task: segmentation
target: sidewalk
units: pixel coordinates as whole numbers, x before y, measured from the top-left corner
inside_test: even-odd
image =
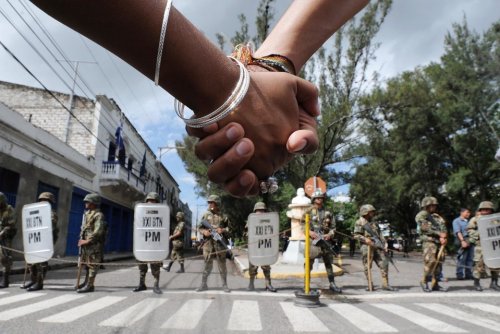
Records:
[[[274,279],[300,278],[301,280],[304,276],[304,266],[301,264],[288,264],[282,263],[282,254],[280,253],[278,261],[275,264],[271,265],[271,278]],[[248,267],[249,269],[248,258],[248,254],[246,250],[238,250],[234,249],[233,251],[235,258],[235,263],[245,278],[249,278]],[[314,263],[311,273],[311,278],[316,278],[327,277],[324,264],[320,262],[319,264]],[[335,265],[338,259],[334,259],[334,275],[337,276],[343,275],[344,271],[339,267]],[[262,271],[258,270],[257,278],[264,278]]]

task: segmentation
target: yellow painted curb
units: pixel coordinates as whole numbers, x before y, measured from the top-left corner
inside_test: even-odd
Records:
[[[304,274],[305,273],[301,272],[276,273],[272,271],[272,265],[271,267],[271,278],[274,279],[300,278],[304,278]],[[320,278],[327,277],[326,271],[311,271],[311,278]],[[344,273],[343,269],[333,265],[334,276],[340,276]],[[256,277],[258,279],[263,279],[265,278],[262,271],[260,269]],[[247,268],[242,275],[246,278],[250,278],[249,273]]]

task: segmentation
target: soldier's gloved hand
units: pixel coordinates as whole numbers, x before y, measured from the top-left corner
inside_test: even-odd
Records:
[[[196,145],[195,153],[201,160],[214,160],[208,169],[208,176],[211,181],[223,185],[227,191],[236,196],[256,195],[259,191],[259,180],[265,180],[291,159],[293,153],[313,153],[320,144],[316,131],[316,122],[315,117],[319,115],[318,90],[313,84],[301,78],[285,73],[251,72],[251,84],[248,92],[238,110],[215,125],[202,129],[186,128],[189,134],[203,139]]]
[[[206,237],[210,237],[211,235],[210,231],[205,229],[200,232]]]
[[[369,238],[365,238],[364,240],[365,244],[366,244],[370,246],[372,246],[374,244],[372,240]]]
[[[318,237],[317,233],[315,231],[311,231],[309,232],[310,238],[315,239]]]

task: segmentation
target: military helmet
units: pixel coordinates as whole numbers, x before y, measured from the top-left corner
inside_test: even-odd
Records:
[[[84,199],[84,202],[88,202],[94,204],[94,205],[99,206],[101,203],[101,198],[98,194],[94,193],[89,193],[91,194],[87,194]]]
[[[210,203],[210,202],[214,202],[219,205],[220,205],[220,197],[217,195],[210,195],[208,198],[207,202]]]
[[[368,214],[368,213],[372,211],[376,211],[375,207],[373,205],[369,204],[364,204],[366,205],[362,205],[360,209],[360,216],[364,216]]]
[[[316,189],[313,193],[311,197],[312,201],[313,200],[316,198],[324,198],[325,196],[325,194],[320,190],[322,189]]]
[[[421,207],[424,208],[430,205],[438,205],[438,202],[436,198],[431,196],[427,196],[423,198],[421,202]]]
[[[185,216],[183,212],[180,211],[176,213],[176,218],[184,219]]]
[[[149,200],[153,200],[159,203],[160,201],[160,197],[158,193],[154,192],[149,192],[146,197],[145,200],[146,203]]]
[[[263,202],[258,202],[254,204],[253,212],[256,212],[258,210],[266,210],[267,208],[266,209],[266,204]]]
[[[4,193],[0,192],[0,205],[6,204],[7,203],[7,199]]]
[[[488,201],[484,201],[479,204],[478,210],[485,209],[489,209],[494,210],[494,206],[492,202]]]
[[[49,192],[43,192],[38,196],[38,200],[47,200],[52,203],[55,203],[55,198],[53,194]]]

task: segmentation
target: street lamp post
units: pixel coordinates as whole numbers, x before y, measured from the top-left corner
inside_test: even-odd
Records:
[[[158,147],[159,151],[159,156],[158,160],[161,161],[162,155],[165,152],[169,152],[171,150],[175,150],[184,149],[187,147],[181,146],[164,146],[162,147]]]

